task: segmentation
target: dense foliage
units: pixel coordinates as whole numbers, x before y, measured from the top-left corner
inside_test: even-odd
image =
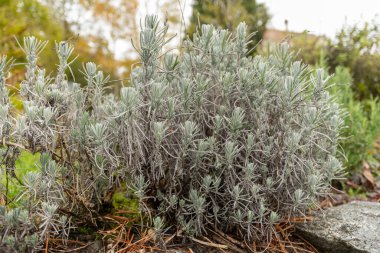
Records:
[[[16,178],[15,163],[21,150],[41,153],[39,171],[30,172],[17,179],[25,190],[19,198],[20,209],[0,210],[1,245],[17,247],[35,247],[49,237],[60,236],[66,238],[71,227],[78,222],[96,225],[101,214],[111,201],[110,195],[124,182],[132,190],[140,205],[141,215],[151,220],[158,236],[165,226],[173,225],[189,235],[200,235],[215,227],[250,241],[270,238],[274,224],[302,214],[330,189],[330,182],[341,169],[341,164],[336,157],[340,129],[343,123],[338,106],[328,92],[328,80],[320,69],[315,74],[300,61],[295,62],[287,44],[282,44],[268,57],[246,57],[251,36],[242,22],[233,33],[204,24],[198,33],[184,43],[184,52],[178,56],[161,52],[168,26],[161,26],[156,16],[147,16],[143,23],[138,50],[142,66],[135,68],[131,76],[131,87],[122,87],[119,98],[104,93],[104,85],[109,81],[93,62],[85,63],[82,71],[87,81],[86,88],[67,80],[66,71],[73,48],[66,42],[56,43],[59,62],[56,76],[49,76],[37,66],[38,56],[46,44],[33,37],[25,38],[22,50],[27,54],[26,74],[20,90],[25,110],[18,115],[12,110],[5,83],[10,63],[4,56],[0,63],[0,105],[1,170],[7,179]],[[2,185],[1,193],[6,205],[12,200],[7,197],[7,185]]]

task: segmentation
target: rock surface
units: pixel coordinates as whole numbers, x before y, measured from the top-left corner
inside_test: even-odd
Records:
[[[297,225],[298,233],[312,244],[323,253],[380,253],[380,203],[368,202],[352,202],[344,205],[331,208],[321,213],[316,213],[313,221],[306,223]]]

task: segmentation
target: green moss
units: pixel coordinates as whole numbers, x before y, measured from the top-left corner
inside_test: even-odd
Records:
[[[130,217],[138,217],[140,213],[139,204],[138,199],[134,198],[131,192],[124,186],[125,187],[120,187],[113,195],[112,200],[112,204],[115,211],[126,211],[127,216]]]
[[[139,211],[139,207],[138,200],[133,198],[130,198],[125,195],[127,195],[126,192],[116,192],[113,196],[112,202],[113,206],[116,210],[129,210],[138,212]]]
[[[28,172],[35,171],[39,170],[40,158],[40,153],[33,154],[29,152],[23,151],[18,159],[17,158],[16,165],[16,175],[21,179]]]

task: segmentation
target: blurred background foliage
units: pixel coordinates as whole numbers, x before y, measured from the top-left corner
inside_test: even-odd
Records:
[[[334,38],[314,35],[307,31],[300,33],[289,31],[286,23],[286,30],[269,29],[267,25],[271,17],[265,5],[254,0],[194,0],[189,23],[184,22],[182,1],[176,0],[149,1],[129,0],[108,1],[104,0],[0,0],[0,54],[6,54],[16,59],[17,63],[8,82],[14,86],[10,87],[14,94],[18,87],[18,82],[24,74],[22,64],[25,60],[22,52],[17,44],[16,39],[21,43],[24,36],[33,35],[41,39],[50,41],[40,60],[39,64],[47,69],[47,74],[54,73],[56,66],[55,41],[67,40],[75,46],[75,55],[80,55],[71,66],[73,76],[69,74],[69,78],[84,85],[85,80],[78,78],[83,62],[92,61],[100,65],[105,72],[111,75],[110,92],[117,93],[121,85],[127,85],[130,72],[137,60],[133,47],[123,52],[115,51],[115,46],[119,41],[130,45],[131,40],[136,41],[139,28],[138,16],[141,5],[145,2],[145,9],[150,10],[155,4],[155,10],[159,10],[163,19],[173,28],[168,32],[172,36],[177,35],[180,39],[184,36],[191,36],[199,24],[209,23],[221,28],[233,29],[241,21],[246,22],[251,32],[256,32],[251,44],[252,54],[266,54],[274,44],[286,41],[298,52],[298,59],[312,66],[321,67],[335,74],[330,82],[338,84],[330,91],[335,94],[337,101],[345,108],[347,115],[346,120],[345,139],[341,140],[342,156],[347,168],[348,179],[352,180],[359,175],[363,179],[363,166],[367,161],[371,161],[371,172],[375,177],[379,175],[379,167],[376,158],[380,152],[373,147],[380,134],[380,106],[378,100],[380,93],[380,78],[379,25],[374,21],[341,28]],[[33,168],[33,164],[38,160],[25,154],[18,165],[20,171]],[[22,106],[15,95],[12,99],[15,106],[21,110]]]
[[[16,42],[17,39],[22,44],[23,37],[33,34],[40,39],[49,40],[62,40],[65,38],[63,28],[59,22],[53,18],[51,10],[36,0],[25,0],[21,2],[12,0],[0,0],[0,52],[14,58],[17,63],[25,62],[24,54]],[[55,65],[50,63],[56,61],[56,57],[53,51],[53,48],[48,49],[43,52],[41,63],[45,66],[48,73],[54,70]],[[18,89],[18,81],[24,76],[24,66],[19,64],[14,66],[11,77],[7,82],[14,84],[14,89]],[[19,108],[22,106],[18,103],[17,99],[13,98],[14,104]]]
[[[357,93],[357,97],[361,99],[380,95],[380,74],[379,70],[380,64],[379,49],[380,39],[378,25],[374,20],[372,23],[367,22],[362,26],[358,25],[343,27],[338,33],[334,41],[329,41],[327,49],[328,63],[331,70],[333,70],[338,66],[345,66],[350,70],[353,76],[354,89]]]

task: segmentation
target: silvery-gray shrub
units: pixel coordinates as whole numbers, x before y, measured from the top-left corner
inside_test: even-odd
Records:
[[[152,218],[152,226],[161,234],[165,226],[173,226],[190,235],[206,234],[209,228],[214,228],[243,237],[250,241],[268,237],[276,223],[304,214],[307,209],[318,204],[318,197],[329,192],[331,180],[343,169],[336,157],[338,140],[342,121],[339,107],[327,91],[327,80],[322,70],[313,71],[302,63],[294,60],[287,44],[280,45],[267,57],[247,57],[247,46],[251,37],[244,23],[240,24],[234,33],[217,29],[210,25],[203,25],[191,40],[185,40],[179,56],[163,51],[167,26],[161,26],[156,16],[147,16],[143,23],[139,43],[136,47],[142,63],[132,71],[130,86],[121,88],[119,97],[104,92],[108,79],[94,62],[83,64],[83,72],[87,81],[85,87],[67,80],[66,73],[70,73],[71,46],[67,42],[56,43],[59,60],[57,76],[50,76],[37,66],[38,55],[46,44],[32,37],[25,38],[23,50],[27,55],[26,75],[20,89],[25,111],[19,115],[12,113],[5,85],[7,65],[4,57],[0,65],[1,112],[5,116],[0,119],[0,136],[7,151],[3,156],[9,171],[14,170],[14,161],[21,149],[42,153],[40,171],[28,173],[22,180],[25,188],[22,198],[30,216],[39,216],[36,230],[40,239],[55,235],[66,237],[72,218],[94,224],[110,198],[110,194],[124,181],[139,201],[142,214]]]
[[[305,213],[308,208],[318,204],[318,197],[330,190],[330,182],[343,168],[335,156],[342,122],[340,108],[326,90],[328,79],[322,70],[314,71],[298,61],[293,61],[293,55],[287,44],[282,44],[267,58],[259,56],[252,58],[246,56],[250,36],[244,23],[238,26],[235,33],[216,29],[210,25],[203,25],[198,33],[193,36],[193,41],[185,40],[181,56],[162,52],[163,37],[166,27],[160,28],[154,17],[147,17],[139,51],[143,65],[132,73],[132,87],[122,88],[122,99],[134,98],[134,114],[126,113],[127,121],[135,122],[138,142],[129,142],[134,148],[128,150],[128,156],[136,158],[135,154],[141,157],[136,161],[130,159],[128,167],[133,175],[137,175],[135,190],[144,193],[139,199],[157,207],[156,215],[162,215],[167,224],[176,224],[178,228],[188,233],[198,235],[206,233],[208,227],[215,227],[221,230],[241,235],[250,241],[269,234],[274,224]]]

